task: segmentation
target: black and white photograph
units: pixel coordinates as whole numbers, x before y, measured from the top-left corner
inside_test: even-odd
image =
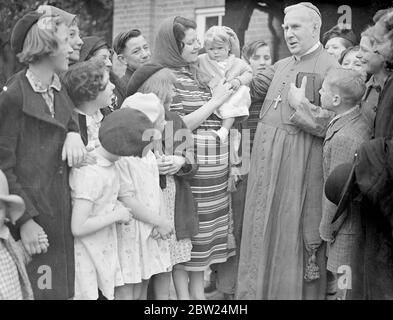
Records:
[[[124,300],[141,302],[142,314],[179,316],[212,314],[247,315],[247,303],[256,300],[393,300],[393,0],[351,0],[345,1],[243,0],[0,0],[0,300]],[[187,309],[175,305],[187,300]]]

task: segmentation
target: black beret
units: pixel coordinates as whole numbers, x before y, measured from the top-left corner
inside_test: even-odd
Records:
[[[28,32],[31,28],[39,19],[44,13],[39,13],[35,11],[31,11],[24,15],[22,18],[18,20],[13,29],[11,35],[11,47],[15,54],[19,53],[23,50],[23,46],[26,36]]]
[[[326,181],[325,186],[325,192],[326,198],[337,206],[335,217],[333,218],[333,222],[337,220],[338,218],[344,211],[348,205],[351,193],[355,190],[356,183],[355,170],[355,166],[351,163],[344,163],[339,165],[331,172]]]
[[[150,62],[143,65],[136,69],[136,70],[133,74],[128,82],[126,90],[126,96],[130,96],[137,92],[138,90],[146,80],[150,78],[153,74],[164,68],[162,65],[155,63]]]
[[[145,114],[138,110],[127,108],[117,110],[105,117],[101,124],[99,131],[99,139],[103,148],[114,155],[121,156],[136,156],[140,157],[144,155],[143,152],[145,148],[149,145],[150,141],[143,141],[142,138],[145,131],[149,129],[153,129],[153,124]]]

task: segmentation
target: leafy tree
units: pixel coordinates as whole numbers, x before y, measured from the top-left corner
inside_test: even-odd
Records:
[[[53,5],[67,11],[78,15],[80,28],[82,36],[93,35],[104,37],[110,44],[112,40],[113,8],[113,0],[0,0],[0,92],[7,78],[17,71],[21,67],[16,58],[13,54],[10,48],[9,41],[12,29],[18,19],[28,12],[36,9],[39,5],[46,4]]]
[[[113,0],[54,0],[50,1],[46,0],[0,0],[0,29],[3,35],[2,39],[6,35],[10,35],[12,28],[18,19],[22,17],[26,13],[37,8],[40,4],[48,4],[56,6],[69,12],[77,14],[79,18],[79,24],[83,35],[95,35],[104,36],[109,42],[111,39],[112,30],[113,4]]]

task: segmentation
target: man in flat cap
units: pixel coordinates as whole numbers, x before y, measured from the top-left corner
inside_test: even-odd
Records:
[[[326,287],[325,251],[318,231],[322,212],[323,179],[322,160],[322,139],[332,115],[319,107],[319,92],[326,73],[331,67],[338,67],[338,63],[325,50],[320,42],[321,15],[318,9],[311,3],[303,2],[286,8],[283,27],[285,39],[291,56],[277,62],[274,66],[274,75],[261,110],[260,119],[255,136],[246,199],[239,264],[237,298],[242,299],[324,299]],[[300,88],[295,87],[296,82]]]

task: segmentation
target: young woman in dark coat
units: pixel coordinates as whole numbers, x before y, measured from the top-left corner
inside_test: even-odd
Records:
[[[13,231],[20,235],[23,244],[28,253],[33,255],[32,262],[26,267],[33,289],[35,299],[68,299],[74,296],[74,260],[73,239],[70,228],[71,206],[68,182],[68,166],[64,159],[68,159],[68,165],[75,165],[83,161],[86,153],[78,131],[78,126],[71,118],[73,105],[56,74],[68,69],[68,58],[72,50],[68,42],[68,29],[59,17],[46,16],[36,12],[30,12],[19,20],[12,31],[11,44],[20,61],[28,64],[29,68],[18,73],[7,89],[0,94],[0,169],[4,171],[8,181],[11,193],[21,196],[26,204],[26,211]],[[49,244],[41,242],[43,234],[47,234]]]
[[[362,217],[363,234],[357,250],[353,253],[353,260],[351,274],[342,275],[347,278],[351,277],[351,287],[346,299],[386,300],[393,300],[393,164],[393,79],[391,75],[386,81],[379,98],[374,129],[374,138],[360,146],[353,169],[355,185],[350,192],[342,192],[342,194],[349,194],[349,201],[340,207],[357,210]],[[385,58],[387,68],[391,69],[393,65],[393,9],[378,11],[374,18],[375,25],[370,29],[375,39],[373,50]]]

